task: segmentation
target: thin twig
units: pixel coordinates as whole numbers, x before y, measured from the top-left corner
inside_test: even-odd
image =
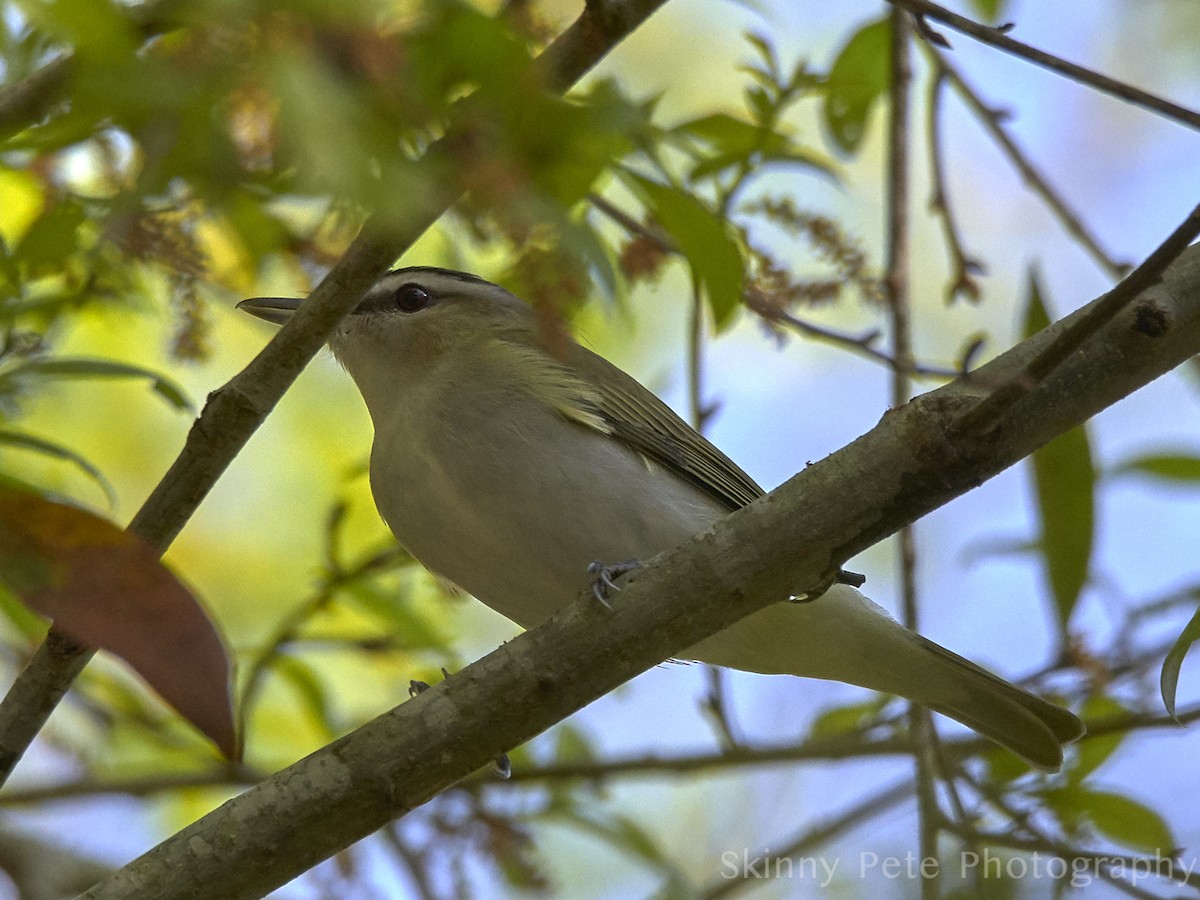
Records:
[[[1117,261],[1101,247],[1098,239],[1047,178],[1043,175],[1006,127],[1004,113],[986,104],[979,93],[967,82],[959,70],[938,48],[925,44],[927,53],[934,65],[937,74],[947,79],[952,86],[1017,170],[1028,187],[1039,196],[1066,232],[1074,238],[1103,270],[1114,280],[1125,276],[1131,267],[1128,263]]]
[[[773,863],[803,856],[866,821],[900,804],[913,795],[914,784],[907,780],[873,794],[839,814],[806,830],[790,841],[779,851],[756,858],[750,862],[755,871],[770,872]],[[748,873],[743,873],[741,878],[732,878],[711,884],[697,895],[705,900],[714,900],[734,894],[754,882],[748,881]]]
[[[912,344],[909,226],[910,205],[911,33],[910,19],[903,10],[895,9],[891,12],[890,81],[890,109],[887,167],[885,291],[891,326],[892,357],[897,361],[891,376],[891,406],[899,408],[912,398],[912,380],[908,373],[914,364]],[[936,776],[931,746],[935,734],[929,714],[917,703],[909,704],[908,717],[914,745],[915,780],[918,805],[919,856],[923,860],[937,858],[940,815],[936,791]],[[897,532],[899,575],[904,625],[915,630],[918,626],[918,596],[916,580],[916,545],[913,525],[906,525]],[[940,891],[937,875],[921,879],[920,890],[923,900],[937,900]]]
[[[219,788],[238,789],[261,781],[268,773],[240,765],[227,765],[197,773],[153,775],[109,780],[83,779],[42,786],[14,787],[0,794],[0,807],[13,807],[38,805],[61,800],[73,800],[86,797],[109,796],[141,797],[177,791],[190,791],[200,788]]]
[[[532,783],[554,783],[576,781],[602,782],[614,778],[650,777],[659,778],[692,777],[701,772],[717,772],[738,767],[775,766],[815,761],[837,761],[912,755],[913,743],[904,737],[864,741],[858,734],[845,737],[811,739],[802,743],[779,747],[740,748],[732,752],[718,752],[670,757],[651,755],[515,768],[507,780],[483,771],[476,777],[494,788]],[[195,774],[150,776],[109,780],[83,779],[49,785],[14,788],[0,794],[0,807],[33,805],[56,800],[105,795],[145,796],[179,790],[252,784],[261,781],[266,774],[244,766],[229,766]],[[1088,722],[1084,743],[1107,735],[1156,728],[1179,730],[1180,724],[1166,714],[1131,713]],[[950,765],[995,746],[982,737],[941,741],[941,750]],[[1186,725],[1200,720],[1200,703],[1179,712],[1179,721]]]
[[[312,617],[328,606],[339,591],[356,580],[386,569],[397,562],[410,557],[398,544],[383,551],[371,554],[346,570],[336,566],[334,560],[330,561],[332,570],[322,581],[317,590],[294,609],[284,615],[263,648],[250,662],[243,678],[240,705],[240,733],[245,734],[247,722],[257,701],[270,666],[281,654],[283,648],[294,641]]]
[[[410,875],[417,896],[423,900],[438,900],[439,895],[433,884],[424,864],[424,855],[410,847],[400,832],[400,821],[394,821],[380,831],[385,841]]]
[[[849,334],[817,325],[797,317],[785,311],[773,309],[763,317],[769,321],[778,322],[800,332],[844,347],[867,358],[880,363],[895,371],[901,364],[890,354],[875,346],[881,336],[879,331],[870,331],[860,335]],[[960,369],[914,363],[908,371],[914,377],[937,379],[952,379],[965,375]],[[758,311],[753,294],[749,292],[744,300],[749,307]]]
[[[952,301],[961,295],[971,302],[978,302],[981,292],[974,276],[983,270],[982,262],[965,252],[947,190],[940,136],[941,132],[941,111],[942,89],[946,79],[945,72],[938,68],[931,77],[927,102],[927,138],[929,150],[932,191],[929,206],[942,223],[944,237],[951,260],[952,270],[946,293],[947,301]]]
[[[952,12],[928,0],[887,0],[892,4],[910,11],[919,17],[927,17],[941,22],[958,31],[984,43],[1000,48],[1016,56],[1129,103],[1157,113],[1173,121],[1200,130],[1200,113],[1090,69],[1067,61],[1055,55],[1042,51],[1009,37],[1004,30],[987,26]]]
[[[704,709],[713,720],[722,749],[727,752],[739,749],[744,745],[738,738],[728,700],[724,670],[716,666],[705,666],[709,691],[704,702]]]

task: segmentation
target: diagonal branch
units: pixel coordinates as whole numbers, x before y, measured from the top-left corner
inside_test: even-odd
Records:
[[[852,556],[1026,457],[1044,444],[1200,351],[1200,247],[1191,247],[1134,304],[1153,303],[1163,311],[1166,328],[1152,336],[1137,328],[1134,309],[1113,317],[1046,377],[1041,390],[997,411],[996,425],[983,436],[958,426],[963,415],[977,406],[981,382],[960,379],[890,412],[875,428],[842,450],[803,471],[766,497],[728,516],[710,530],[638,569],[606,609],[587,595],[565,605],[557,615],[453,676],[232,800],[94,887],[84,897],[226,898],[260,896],[408,811],[637,674],[775,600],[829,583],[840,565]],[[1005,383],[1090,310],[1086,307],[988,363],[980,370],[983,384]]]
[[[968,429],[985,427],[997,421],[1001,412],[1037,386],[1076,352],[1089,338],[1106,325],[1133,301],[1154,286],[1173,261],[1200,235],[1200,206],[1196,206],[1184,220],[1147,258],[1112,289],[1089,306],[1085,315],[1073,317],[1070,326],[1062,330],[1055,340],[1028,361],[1024,368],[982,400],[973,412],[962,420],[962,426]],[[1156,337],[1159,329],[1168,329],[1171,323],[1160,319],[1168,314],[1150,301],[1139,306],[1132,327],[1150,338]]]

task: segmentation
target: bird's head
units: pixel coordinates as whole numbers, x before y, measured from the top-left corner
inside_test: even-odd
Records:
[[[535,328],[531,307],[505,289],[472,274],[447,269],[417,266],[391,270],[376,283],[329,337],[329,346],[355,380],[370,407],[448,360],[464,366],[488,348],[497,338],[529,344]],[[237,307],[265,321],[281,325],[293,316],[301,301],[294,298],[263,297],[244,300]]]

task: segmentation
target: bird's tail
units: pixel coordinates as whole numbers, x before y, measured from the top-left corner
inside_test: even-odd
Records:
[[[744,670],[770,674],[788,674],[846,682],[913,700],[956,720],[1015,753],[1041,770],[1057,770],[1063,762],[1062,745],[1078,739],[1084,732],[1083,724],[1071,712],[1049,703],[900,625],[872,601],[849,587],[837,586],[815,601],[801,604],[782,603],[767,607],[687,651],[688,657]]]
[[[912,698],[961,723],[1010,750],[1038,768],[1047,771],[1056,771],[1063,762],[1062,745],[1076,740],[1084,734],[1084,725],[1074,714],[1006,681],[963,658],[918,635],[913,635],[934,661],[933,666],[945,670],[948,676],[944,691],[930,691],[930,696]]]

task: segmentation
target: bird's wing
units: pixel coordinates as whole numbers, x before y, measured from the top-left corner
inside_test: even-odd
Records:
[[[731,510],[736,510],[763,495],[763,490],[738,466],[682,419],[652,393],[629,375],[603,358],[579,345],[571,345],[567,363],[579,372],[581,380],[596,388],[597,413],[609,432],[652,462],[662,466],[700,488]]]

